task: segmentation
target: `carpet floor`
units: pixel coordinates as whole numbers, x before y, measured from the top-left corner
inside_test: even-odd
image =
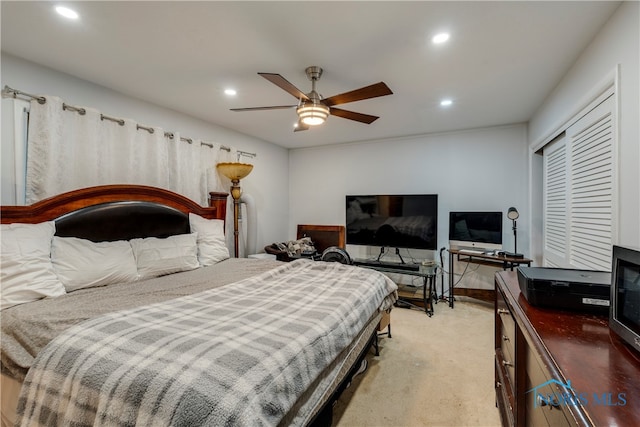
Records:
[[[391,313],[391,339],[386,336],[380,338],[380,356],[375,356],[372,350],[367,357],[369,363],[367,371],[357,377],[343,394],[334,408],[333,425],[338,427],[375,426],[500,426],[500,419],[495,403],[494,380],[494,320],[493,305],[459,297],[453,309],[443,302],[435,305],[435,314],[430,318],[422,311],[414,309],[394,308]]]

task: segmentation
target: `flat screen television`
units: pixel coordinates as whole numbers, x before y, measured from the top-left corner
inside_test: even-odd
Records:
[[[638,352],[640,352],[640,250],[613,245],[612,282],[610,300],[609,328],[625,342]]]
[[[497,250],[502,249],[502,212],[450,212],[449,219],[449,241],[450,247],[465,248],[472,248]]]
[[[434,250],[437,248],[437,227],[438,197],[434,194],[413,194],[409,195],[346,195],[346,244],[358,245],[418,249]]]

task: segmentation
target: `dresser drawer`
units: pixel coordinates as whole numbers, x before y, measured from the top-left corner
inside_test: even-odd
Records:
[[[514,355],[510,354],[508,349],[503,345],[500,350],[500,362],[505,373],[506,377],[509,382],[511,387],[515,389],[515,377],[516,373],[515,366],[516,364]]]
[[[515,347],[516,337],[516,324],[511,312],[508,308],[501,292],[497,292],[496,309],[497,316],[496,317],[496,332],[497,336],[496,339],[500,341],[500,347],[503,352],[505,361],[511,363],[515,362],[516,351]]]
[[[527,419],[532,421],[531,425],[540,425],[541,415],[546,420],[546,424],[552,426],[569,426],[574,424],[568,420],[572,419],[565,404],[559,402],[568,391],[557,383],[552,381],[557,379],[551,377],[541,365],[529,347],[526,354],[526,409]]]
[[[496,390],[496,398],[503,425],[514,426],[515,424],[514,412],[515,404],[515,399],[512,381],[508,379],[508,375],[504,365],[503,364],[503,356],[501,350],[496,350],[495,361],[496,382],[495,386]]]

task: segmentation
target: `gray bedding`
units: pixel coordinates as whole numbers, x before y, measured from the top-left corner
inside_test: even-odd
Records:
[[[63,331],[90,318],[115,311],[168,300],[213,288],[237,281],[271,269],[281,264],[279,261],[232,258],[211,266],[190,271],[134,283],[113,284],[108,286],[79,290],[54,299],[46,299],[13,307],[2,311],[1,334],[1,361],[2,373],[21,382],[38,352],[48,343]]]
[[[18,409],[22,416],[22,425],[52,425],[72,422],[76,425],[278,425],[290,411],[296,401],[340,355],[381,308],[389,307],[395,298],[395,284],[378,272],[339,264],[301,260],[286,264],[252,260],[242,267],[217,265],[222,269],[202,269],[180,274],[181,290],[175,290],[176,279],[169,276],[154,280],[154,285],[144,282],[117,286],[112,296],[84,291],[68,303],[87,311],[71,320],[61,314],[71,309],[56,309],[66,326],[58,327],[56,319],[43,322],[35,312],[32,318],[51,331],[62,329],[60,335],[34,358],[45,338],[37,337],[22,351],[15,337],[5,353],[5,315],[3,311],[3,368],[10,359],[14,367],[31,366],[25,380]],[[190,295],[213,276],[218,284],[234,283]],[[113,313],[118,294],[127,287],[134,288],[124,304]],[[138,307],[132,300],[146,295],[158,300],[155,304]],[[261,270],[278,264],[275,269],[253,276],[255,269]],[[246,278],[237,282],[236,271],[241,269]]]

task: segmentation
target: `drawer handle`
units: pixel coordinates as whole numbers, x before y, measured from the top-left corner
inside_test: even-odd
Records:
[[[502,363],[503,366],[513,366],[513,363],[509,362],[510,361],[503,360]],[[540,397],[539,395],[538,397]]]
[[[541,395],[537,395],[537,406],[542,407],[549,405],[551,408],[558,408],[561,406],[556,398],[552,398],[550,401],[545,399],[543,399]]]
[[[505,335],[502,336],[503,341],[507,342],[509,341],[509,337]]]
[[[505,309],[499,309],[497,310],[498,314],[510,314],[509,310]]]

